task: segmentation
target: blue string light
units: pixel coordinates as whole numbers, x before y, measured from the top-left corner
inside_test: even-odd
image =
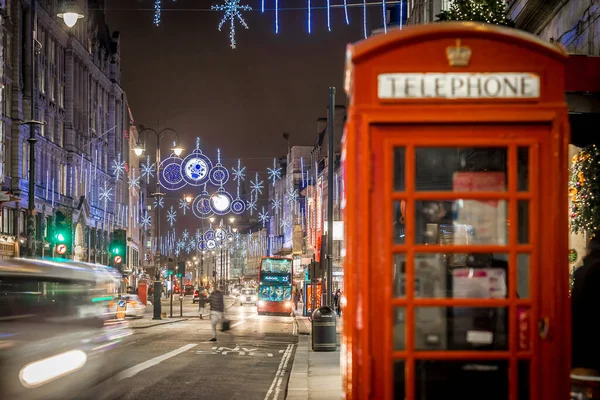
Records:
[[[331,15],[330,0],[327,0],[327,21],[328,31],[331,31]]]
[[[311,32],[312,34],[312,25],[311,6],[311,0],[308,0],[307,3],[308,18],[307,25],[309,35]]]
[[[347,25],[349,25],[349,18],[348,9],[347,0],[344,0],[344,6],[345,20]]]
[[[383,21],[384,33],[387,33],[387,15],[386,0],[382,0],[382,7]]]
[[[161,0],[155,0],[155,4],[154,23],[157,27],[160,23],[161,17]]]
[[[367,36],[367,13],[366,4],[366,0],[363,0],[363,31],[364,37],[366,40]]]
[[[275,0],[275,32],[276,34],[279,33],[279,9],[278,4],[279,4],[278,0]]]
[[[403,25],[403,0],[400,0],[400,9],[399,14],[400,12],[399,25],[399,29],[402,29]]]
[[[250,11],[253,9],[249,6],[245,5],[239,5],[240,0],[226,0],[224,5],[211,6],[211,10],[218,11],[224,11],[225,13],[218,26],[218,29],[220,32],[225,22],[229,22],[230,26],[230,46],[232,49],[236,49],[235,30],[235,19],[237,19],[242,26],[246,29],[248,29],[248,25],[243,18],[240,11]]]
[[[264,13],[265,9],[265,0],[261,0],[261,12]]]

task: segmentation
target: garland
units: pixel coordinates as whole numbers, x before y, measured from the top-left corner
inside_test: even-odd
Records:
[[[592,238],[600,228],[600,181],[598,178],[600,175],[600,151],[594,144],[582,150],[572,158],[572,162],[570,178],[569,192],[572,202],[570,218],[571,220],[570,230],[574,233],[586,233]]]
[[[507,17],[507,10],[505,0],[453,0],[448,9],[437,15],[438,21],[472,21],[514,27],[514,22]]]

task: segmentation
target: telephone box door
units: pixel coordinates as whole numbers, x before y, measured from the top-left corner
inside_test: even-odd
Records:
[[[388,314],[370,328],[373,363],[371,394],[377,399],[445,400],[449,398],[499,400],[552,399],[540,377],[553,365],[551,345],[537,326],[551,312],[554,298],[540,283],[543,278],[542,266],[557,262],[545,258],[543,245],[553,222],[543,219],[545,205],[541,194],[553,189],[543,173],[549,169],[550,125],[485,125],[444,125],[442,135],[439,125],[371,125],[371,143],[373,158],[371,205],[372,221],[382,221],[372,226],[371,315]]]

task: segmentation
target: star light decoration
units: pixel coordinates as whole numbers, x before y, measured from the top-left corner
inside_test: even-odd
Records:
[[[113,169],[113,173],[115,176],[117,180],[118,180],[121,174],[124,174],[125,170],[125,163],[126,162],[121,159],[121,154],[119,153],[117,157],[113,162],[112,169]]]
[[[155,169],[154,164],[150,163],[150,156],[147,156],[146,163],[142,163],[140,167],[141,172],[141,177],[145,177],[148,184],[149,182],[150,184],[150,177],[154,177],[154,173]]]
[[[250,28],[249,27],[243,18],[240,11],[250,11],[253,9],[247,5],[239,5],[240,0],[226,0],[224,5],[220,5],[212,6],[210,10],[219,11],[224,11],[225,13],[218,26],[218,30],[221,31],[224,24],[229,21],[230,27],[230,31],[229,35],[230,39],[230,46],[233,50],[236,48],[235,31],[235,19],[237,18],[242,26],[246,29]]]
[[[272,206],[272,210],[273,210],[275,214],[277,214],[281,211],[282,205],[281,199],[280,199],[276,196],[275,198],[271,200]]]
[[[259,181],[258,171],[255,176],[255,180],[254,181],[250,181],[251,187],[251,192],[258,195],[258,194],[262,194],[262,190],[264,187],[264,181]]]
[[[246,167],[241,167],[241,163],[240,159],[238,159],[237,166],[237,168],[232,168],[233,176],[234,181],[236,181],[240,182],[245,180],[245,175]]]
[[[264,207],[262,207],[262,211],[259,213],[258,217],[259,223],[260,221],[263,225],[264,228],[270,217],[269,218],[268,209],[266,212]]]
[[[141,225],[144,229],[148,229],[150,227],[151,223],[151,216],[147,215],[144,215],[141,219],[140,223]]]
[[[273,162],[273,168],[267,168],[268,172],[269,180],[272,181],[273,186],[275,186],[275,182],[280,179],[281,179],[281,174],[282,168],[280,167],[278,168],[276,163],[276,159],[274,157]]]
[[[256,200],[252,198],[248,201],[247,202],[247,208],[250,212],[250,215],[253,215],[253,212],[257,210]]]
[[[164,208],[164,198],[162,197],[156,197],[153,203],[154,208],[156,209],[157,207]]]
[[[179,202],[179,208],[183,210],[182,211],[183,215],[186,215],[186,210],[189,210],[190,207],[188,202],[184,199],[180,199]]]
[[[140,190],[140,177],[136,177],[135,173],[135,169],[133,169],[132,174],[132,175],[129,179],[129,189],[132,191],[136,189]]]
[[[184,241],[188,239],[190,235],[188,231],[187,230],[187,229],[183,231],[182,236],[182,237]]]
[[[286,193],[287,202],[291,204],[293,204],[297,201],[298,197],[298,190],[296,189],[292,190],[288,190]]]
[[[173,208],[173,206],[172,205],[167,213],[167,220],[169,223],[172,228],[176,220],[176,212]]]
[[[105,202],[105,205],[112,197],[112,188],[107,188],[107,185],[105,181],[103,188],[100,188],[99,194],[99,198],[100,200]]]
[[[280,223],[280,227],[285,230],[290,227],[291,223],[290,222],[287,218],[281,218]]]

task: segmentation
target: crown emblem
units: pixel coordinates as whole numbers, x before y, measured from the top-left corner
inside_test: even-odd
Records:
[[[461,46],[461,40],[457,38],[456,42],[456,46],[447,47],[446,52],[447,57],[450,67],[464,67],[468,66],[472,53],[471,49],[467,46]]]

